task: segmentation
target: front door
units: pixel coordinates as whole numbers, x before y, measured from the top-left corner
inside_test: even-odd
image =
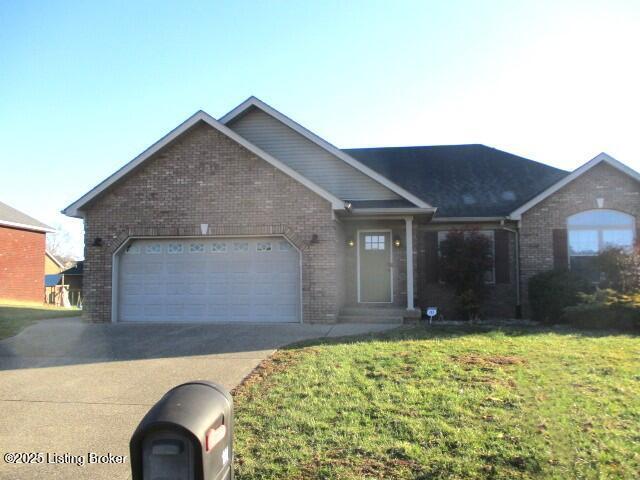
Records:
[[[366,231],[359,233],[358,241],[359,295],[359,302],[366,303],[392,303],[391,280],[391,234],[387,231]]]

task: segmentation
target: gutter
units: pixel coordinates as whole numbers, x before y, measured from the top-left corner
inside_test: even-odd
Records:
[[[515,236],[515,253],[516,261],[515,265],[516,269],[516,310],[515,314],[516,318],[521,319],[522,317],[521,286],[520,263],[520,244],[519,221],[518,223],[518,227],[515,229],[510,228],[505,226],[505,220],[509,218],[505,216],[505,218],[501,220],[500,225],[501,229],[513,233]]]
[[[56,230],[50,227],[46,226],[41,227],[37,226],[19,223],[0,220],[0,226],[4,226],[33,231],[39,232],[52,233],[56,231]]]

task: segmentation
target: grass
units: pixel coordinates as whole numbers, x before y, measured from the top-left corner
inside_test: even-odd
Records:
[[[638,478],[640,467],[640,338],[617,333],[588,335],[570,331],[505,329],[496,331],[473,329],[446,330],[411,328],[376,337],[338,340],[302,345],[277,352],[236,390],[236,479],[431,479]]]
[[[79,316],[82,313],[76,308],[64,308],[40,305],[11,303],[12,304],[0,304],[0,340],[17,334],[25,328],[40,320],[45,319]]]

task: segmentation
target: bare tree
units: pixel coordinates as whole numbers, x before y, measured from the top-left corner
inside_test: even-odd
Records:
[[[73,254],[73,243],[71,234],[60,223],[53,225],[56,231],[53,233],[47,233],[46,246],[48,252],[54,256],[66,267],[72,266],[76,260]]]

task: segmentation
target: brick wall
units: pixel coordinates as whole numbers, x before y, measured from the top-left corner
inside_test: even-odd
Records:
[[[85,213],[84,315],[89,321],[106,322],[111,320],[111,292],[112,254],[129,236],[183,236],[200,235],[200,224],[209,223],[209,235],[238,235],[285,234],[302,252],[303,313],[305,322],[332,322],[336,319],[339,300],[338,286],[340,282],[337,263],[338,227],[333,218],[330,203],[206,124],[198,124],[120,181],[88,206]],[[95,238],[101,238],[103,246],[92,246]],[[318,234],[319,243],[309,243],[313,234]]]
[[[0,299],[6,299],[33,302],[43,302],[44,294],[44,271],[45,233],[4,227],[0,227]]]
[[[598,209],[596,198],[604,198],[603,208],[617,210],[633,215],[637,218],[640,213],[640,185],[635,180],[609,165],[605,163],[600,163],[522,215],[521,226],[521,270],[523,290],[523,303],[526,308],[528,294],[527,287],[529,278],[537,273],[553,269],[553,229],[566,228],[567,217],[587,210]]]

